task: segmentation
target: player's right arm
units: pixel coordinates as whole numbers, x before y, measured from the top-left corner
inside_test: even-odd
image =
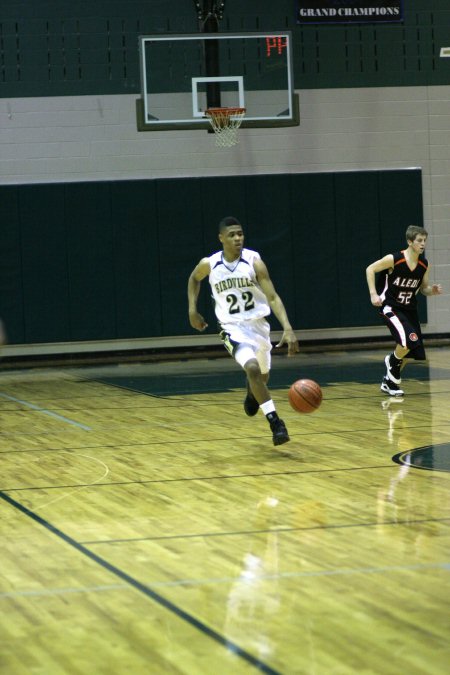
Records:
[[[370,295],[371,303],[375,306],[381,306],[382,302],[377,292],[375,282],[375,274],[394,267],[394,257],[391,253],[382,258],[371,263],[366,269],[366,277]]]
[[[201,286],[201,282],[210,272],[210,264],[208,258],[203,258],[194,269],[191,274],[188,281],[188,290],[189,320],[192,327],[199,331],[206,329],[208,325],[201,314],[197,310],[197,302]]]

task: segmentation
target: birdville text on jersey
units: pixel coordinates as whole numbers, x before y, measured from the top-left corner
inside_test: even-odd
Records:
[[[240,277],[238,278],[229,278],[218,282],[214,284],[217,293],[223,292],[228,290],[232,288],[244,288],[249,287],[254,285],[253,281],[245,277]]]

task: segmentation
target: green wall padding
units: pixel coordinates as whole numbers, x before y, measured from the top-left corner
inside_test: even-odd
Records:
[[[401,170],[394,170],[379,173],[379,197],[380,221],[386,225],[380,231],[380,246],[379,251],[380,257],[393,249],[398,250],[399,244],[396,234],[399,222],[423,227],[423,218],[421,172],[417,171],[406,172]],[[403,239],[400,243],[402,249],[403,245]],[[405,200],[405,195],[409,196]]]
[[[338,244],[337,240],[334,173],[314,174],[294,174],[290,176],[292,225],[292,262],[294,279],[296,310],[296,325],[306,328],[324,328],[340,325],[339,279],[338,274]]]
[[[369,301],[367,287],[361,280],[365,280],[365,268],[374,259],[373,252],[377,249],[379,234],[378,191],[378,172],[346,172],[335,175],[336,234],[337,250],[340,316],[340,325],[345,326],[365,325],[373,321],[373,308]]]
[[[22,273],[22,259],[19,210],[19,187],[13,186],[0,186],[0,229],[1,235],[0,258],[0,315],[5,321],[7,325],[8,339],[21,343],[25,341],[24,309]]]
[[[107,339],[116,335],[116,300],[117,280],[114,273],[113,258],[113,244],[111,224],[111,185],[107,182],[93,183],[67,184],[65,188],[66,212],[65,219],[67,242],[67,262],[69,281],[69,302],[71,322],[71,336],[73,340],[96,340]]]
[[[155,227],[151,225],[157,222],[156,192],[156,183],[151,181],[131,181],[115,183],[111,187],[111,222],[112,230],[116,309],[116,334],[118,338],[127,338],[133,325],[134,337],[144,337],[149,334],[156,336],[161,335],[161,278],[158,233]]]
[[[30,343],[67,341],[70,337],[69,314],[69,277],[68,272],[66,231],[64,227],[65,215],[65,204],[64,185],[57,184],[29,185],[21,187],[19,191],[19,209],[22,264],[22,281],[24,304],[24,321],[25,329],[24,342]]]
[[[183,179],[164,179],[157,182],[158,222],[161,294],[160,298],[162,319],[161,328],[163,335],[173,335],[179,333],[182,324],[186,328],[186,291],[187,279],[193,267],[203,255],[202,236],[202,197],[199,180],[195,179]]]
[[[100,340],[187,335],[194,332],[188,321],[186,288],[189,274],[201,258],[220,249],[217,224],[225,215],[234,215],[243,223],[247,247],[259,250],[296,330],[378,325],[378,316],[369,299],[365,278],[365,267],[375,259],[405,246],[404,234],[409,223],[423,224],[421,170],[406,170],[167,179],[11,186],[0,187],[0,216],[2,239],[0,250],[0,309],[11,344]],[[209,323],[207,334],[218,332],[206,278],[200,296],[199,309]],[[426,320],[426,302],[421,303],[422,320]],[[279,329],[279,323],[272,317],[273,329]]]

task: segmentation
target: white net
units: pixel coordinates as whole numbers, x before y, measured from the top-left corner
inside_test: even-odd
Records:
[[[207,116],[214,131],[216,139],[216,145],[223,147],[230,147],[236,145],[238,142],[237,132],[245,115],[246,108],[210,108],[205,111],[205,115]]]

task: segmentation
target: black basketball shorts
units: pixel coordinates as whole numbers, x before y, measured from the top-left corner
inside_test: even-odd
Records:
[[[426,358],[418,315],[416,311],[406,311],[386,305],[381,309],[380,313],[396,343],[410,350],[406,358],[418,360],[424,360]]]

